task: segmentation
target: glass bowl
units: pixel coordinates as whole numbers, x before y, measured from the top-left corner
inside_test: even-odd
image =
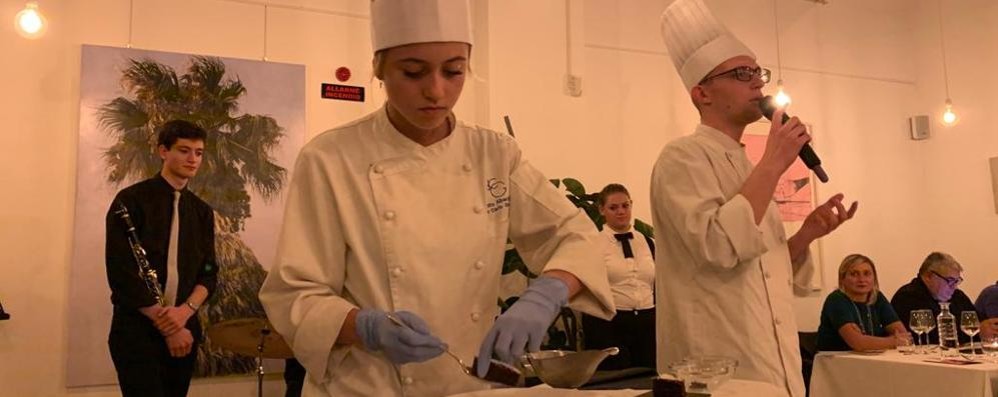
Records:
[[[738,365],[738,360],[729,357],[719,356],[692,356],[668,365],[669,372],[684,382],[687,392],[698,393],[709,393],[713,391],[733,376]]]

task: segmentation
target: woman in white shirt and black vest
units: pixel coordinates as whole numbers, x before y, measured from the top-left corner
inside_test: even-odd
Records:
[[[652,239],[633,229],[631,211],[632,201],[626,188],[619,184],[609,184],[600,191],[597,202],[600,214],[606,219],[602,229],[600,242],[608,253],[606,267],[617,313],[609,322],[583,313],[582,322],[586,349],[601,349],[615,346],[620,348],[620,354],[608,357],[598,368],[605,370],[639,367],[655,368],[655,308],[654,289],[655,277],[654,244]]]

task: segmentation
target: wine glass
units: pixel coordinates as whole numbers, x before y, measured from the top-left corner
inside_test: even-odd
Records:
[[[909,328],[916,334],[917,338],[915,342],[916,344],[916,351],[919,351],[917,346],[922,344],[921,339],[922,334],[927,333],[927,325],[924,319],[923,312],[919,310],[914,310],[910,312],[909,324]]]
[[[913,340],[911,334],[907,332],[902,332],[894,335],[895,340],[896,344],[896,348],[899,353],[907,355],[914,353],[915,346],[913,346]]]
[[[935,327],[935,319],[933,318],[931,310],[925,309],[912,311],[912,315],[915,320],[912,326],[914,332],[916,326],[917,327],[919,334],[925,334],[925,343],[923,344],[922,351],[927,354],[930,349],[929,342],[929,334]]]
[[[962,311],[960,318],[960,327],[962,331],[970,337],[971,354],[976,354],[976,350],[974,347],[974,336],[980,332],[980,323],[976,311]]]
[[[926,331],[926,341],[929,346],[930,351],[932,347],[930,342],[930,335],[933,330],[937,327],[936,317],[933,315],[932,311],[928,309],[924,309],[923,312],[925,313],[924,315],[927,320],[926,322],[927,326]]]
[[[931,340],[930,335],[932,331],[936,328],[936,319],[933,313],[930,309],[923,309],[919,310],[922,320],[925,325],[924,327],[925,333],[925,353],[927,354],[934,348],[931,344]]]
[[[998,361],[998,335],[982,335],[982,351],[990,361],[994,362]]]

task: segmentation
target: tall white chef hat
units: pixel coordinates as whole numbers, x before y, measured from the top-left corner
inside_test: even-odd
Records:
[[[461,42],[472,44],[472,34],[469,0],[371,0],[371,27],[373,48],[375,52],[389,48],[408,44],[432,42]]]
[[[754,53],[728,31],[714,16],[702,0],[677,0],[666,8],[661,17],[661,32],[673,62],[688,92],[720,64],[734,57],[744,55],[755,58]]]

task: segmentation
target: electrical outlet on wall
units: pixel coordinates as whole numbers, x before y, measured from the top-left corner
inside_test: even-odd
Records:
[[[566,94],[574,97],[578,97],[582,95],[582,77],[580,76],[570,74],[566,74],[565,79],[564,89]]]

